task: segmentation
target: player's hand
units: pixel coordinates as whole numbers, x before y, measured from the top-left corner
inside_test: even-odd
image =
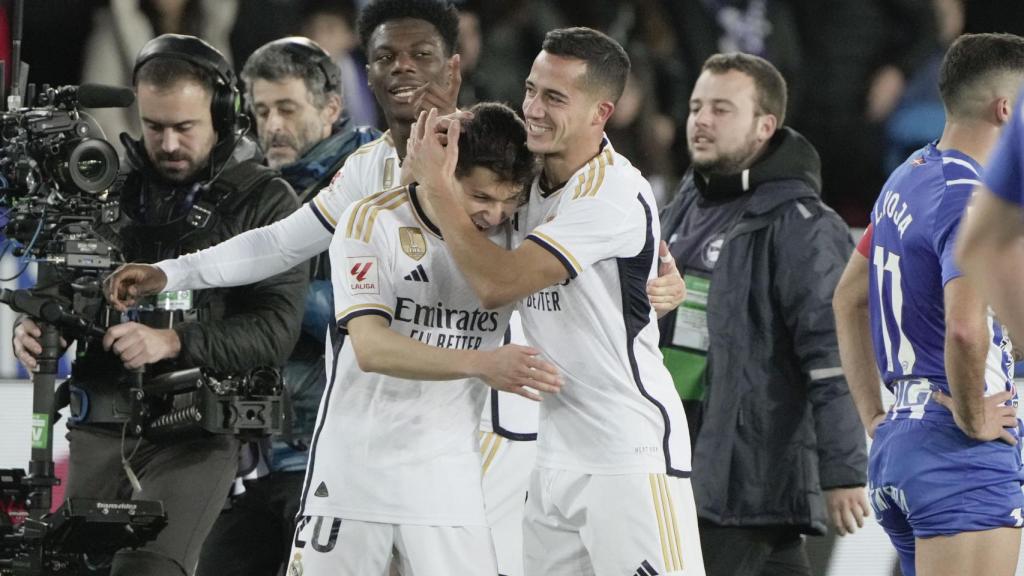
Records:
[[[561,389],[562,379],[556,367],[539,357],[540,351],[531,347],[509,344],[492,351],[484,352],[482,357],[483,361],[477,371],[480,378],[492,388],[522,396],[539,402],[541,398],[537,392],[557,393]]]
[[[658,278],[647,282],[647,294],[651,303],[659,318],[676,309],[686,299],[686,288],[685,283],[676,266],[675,260],[669,252],[668,246],[665,241],[661,241],[659,252],[659,261]]]
[[[415,180],[435,198],[455,194],[455,169],[458,159],[458,139],[461,128],[459,120],[450,121],[447,131],[448,145],[442,145],[435,132],[438,117],[436,108],[428,112],[422,112],[414,125],[407,143],[407,154],[404,162],[409,163]]]
[[[865,488],[861,487],[840,488],[825,490],[825,496],[831,522],[840,536],[852,534],[859,528],[864,527],[864,519],[869,516],[870,511]]]
[[[167,283],[167,278],[163,271],[155,266],[147,264],[124,264],[104,280],[105,290],[108,301],[119,311],[123,311],[136,304],[139,298],[161,292]]]
[[[418,88],[412,93],[412,101],[417,112],[428,112],[435,107],[442,115],[452,113],[456,111],[459,93],[462,81],[460,62],[460,55],[456,54],[449,61],[449,72],[446,86],[433,82],[429,82]]]
[[[887,417],[887,413],[881,412],[883,413],[876,414],[866,428],[866,432],[871,439],[874,439],[875,433],[879,425],[884,422]]]
[[[962,415],[953,398],[940,391],[936,391],[931,395],[934,400],[951,411],[957,425],[968,437],[980,441],[1000,440],[1011,445],[1017,445],[1017,440],[1008,429],[1017,428],[1016,408],[1012,406],[1007,406],[1003,404],[1012,398],[1013,392],[1005,391],[984,398],[981,412],[968,415]]]
[[[181,348],[181,343],[176,331],[168,329],[155,329],[133,322],[129,322],[108,328],[103,339],[103,347],[117,354],[127,369],[136,369],[165,359],[177,357]]]
[[[465,110],[457,110],[449,114],[438,116],[435,128],[435,134],[442,145],[447,147],[448,139],[447,132],[452,122],[458,120],[460,124],[468,121],[476,117],[471,111]]]

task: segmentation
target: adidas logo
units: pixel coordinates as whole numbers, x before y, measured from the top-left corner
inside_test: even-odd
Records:
[[[313,496],[320,497],[329,497],[329,492],[325,483],[326,482],[321,482],[316,489]]]
[[[635,572],[633,576],[657,576],[659,573],[650,565],[648,561],[644,560],[639,568]]]
[[[417,267],[404,277],[405,280],[417,282],[430,282],[424,269],[421,265],[417,265]]]

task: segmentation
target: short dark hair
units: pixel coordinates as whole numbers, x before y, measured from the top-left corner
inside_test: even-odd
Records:
[[[494,172],[500,181],[514,183],[524,189],[531,183],[535,175],[537,167],[536,159],[526,146],[527,133],[523,122],[510,107],[500,103],[484,102],[473,106],[470,110],[474,115],[472,119],[463,122],[459,140],[459,156],[455,171],[457,177],[467,176],[475,167],[485,168]]]
[[[157,55],[142,64],[135,75],[135,85],[137,86],[142,83],[150,84],[160,89],[166,89],[182,81],[193,81],[202,86],[208,93],[213,94],[216,84],[214,75],[211,71],[193,63],[174,56],[167,56]]]
[[[776,117],[778,126],[784,125],[787,103],[787,85],[784,78],[775,66],[763,58],[754,55],[743,53],[721,53],[710,56],[703,64],[702,71],[709,71],[716,74],[722,74],[731,71],[737,71],[745,74],[753,80],[757,95],[755,104],[757,105],[759,114],[770,114]]]
[[[289,78],[301,78],[312,99],[313,105],[320,110],[327,104],[328,95],[332,93],[342,97],[340,78],[341,73],[337,63],[321,48],[312,41],[304,38],[288,38],[271,42],[257,49],[246,62],[241,73],[251,100],[253,82],[258,79],[277,82]]]
[[[630,69],[630,59],[621,45],[609,36],[594,29],[582,27],[573,27],[553,30],[547,33],[542,44],[542,50],[554,55],[583,60],[586,64],[586,71],[584,77],[584,87],[589,93],[602,89],[612,102],[617,102],[623,93]]]
[[[947,51],[940,68],[939,89],[946,110],[950,115],[973,116],[979,112],[972,104],[971,90],[986,82],[998,82],[1004,74],[1024,75],[1024,38],[1012,34],[998,33],[985,33],[983,34],[965,34],[956,39]],[[1019,77],[1013,79],[1013,89],[1021,82]]]
[[[442,40],[447,57],[454,53],[458,38],[458,13],[455,7],[446,0],[375,0],[369,4],[360,12],[357,23],[358,34],[363,47],[368,50],[371,36],[378,26],[386,22],[402,19],[414,19],[426,21],[436,29]]]

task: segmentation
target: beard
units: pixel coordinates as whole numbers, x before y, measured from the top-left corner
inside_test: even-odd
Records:
[[[323,130],[323,124],[311,122],[301,127],[298,135],[293,135],[287,132],[281,131],[268,134],[263,137],[261,143],[264,151],[268,156],[268,163],[286,164],[298,161],[311,149],[322,140],[319,136]],[[271,150],[276,147],[286,147],[294,151],[294,158],[286,161],[282,161],[269,157]],[[281,166],[271,166],[277,168]]]
[[[752,129],[740,147],[734,150],[723,152],[712,158],[694,159],[692,145],[688,143],[688,150],[694,170],[706,176],[722,176],[736,174],[748,167],[751,159],[758,153],[760,146],[755,137],[755,130]]]
[[[169,182],[177,184],[190,182],[195,179],[200,167],[195,160],[185,152],[179,151],[168,153],[162,151],[158,151],[150,158],[156,171],[161,177]],[[184,168],[180,169],[169,169],[163,163],[170,161],[182,161],[186,163]]]

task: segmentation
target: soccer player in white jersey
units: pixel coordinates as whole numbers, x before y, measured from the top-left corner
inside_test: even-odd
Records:
[[[437,114],[421,115],[409,139],[407,161],[437,210],[439,226],[456,263],[485,306],[496,309],[518,301],[528,341],[539,347],[566,380],[559,395],[545,394],[541,406],[537,461],[531,478],[524,525],[524,559],[526,576],[577,574],[689,575],[704,574],[689,474],[689,442],[683,408],[657,347],[658,334],[655,313],[643,287],[657,271],[659,224],[650,185],[602,135],[624,86],[629,67],[628,56],[615,41],[586,27],[550,31],[527,79],[523,110],[528,126],[528,148],[543,157],[544,172],[534,181],[527,204],[517,215],[516,249],[508,250],[481,238],[471,220],[459,212],[454,172],[459,121],[449,123],[446,150],[435,135]]]
[[[434,0],[374,0],[360,14],[359,31],[369,57],[368,80],[390,128],[383,137],[352,154],[334,180],[305,207],[273,225],[242,234],[212,248],[152,265],[128,264],[110,276],[107,287],[108,297],[114,305],[125,309],[142,296],[163,291],[237,286],[253,283],[305,261],[328,248],[338,219],[350,203],[399,183],[399,167],[418,101],[435,103],[442,111],[453,110],[460,80],[456,56],[451,55],[457,38],[457,15],[447,4]],[[516,532],[525,496],[526,469],[532,468],[537,409],[505,394],[491,394],[492,402],[485,407],[488,417],[482,424],[484,448],[485,482],[489,517],[500,541],[496,542],[502,575],[521,576],[521,546]],[[659,313],[675,309],[682,300],[683,282],[672,265],[647,290]]]
[[[516,345],[502,346],[512,306],[486,311],[455,265],[435,224],[438,209],[413,184],[372,195],[350,206],[341,217],[330,250],[338,327],[348,333],[321,405],[303,500],[289,571],[313,576],[383,574],[395,548],[401,574],[498,574],[485,514],[477,431],[487,385],[538,400],[535,390],[554,394],[561,384],[555,366],[536,357],[539,351]],[[511,235],[505,220],[515,211],[534,173],[534,158],[525,145],[525,127],[512,110],[500,104],[480,104],[459,141],[461,155],[456,166],[457,209],[473,222],[475,232],[486,242],[508,243]]]

